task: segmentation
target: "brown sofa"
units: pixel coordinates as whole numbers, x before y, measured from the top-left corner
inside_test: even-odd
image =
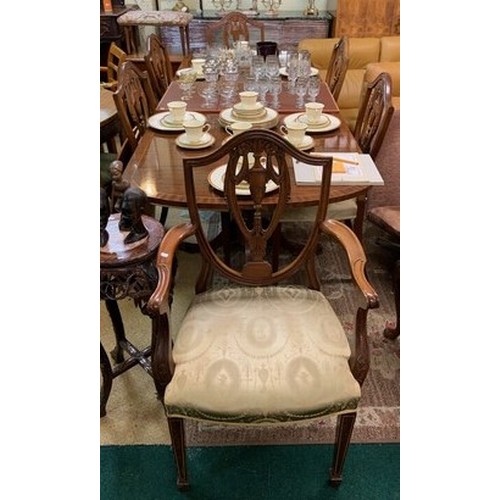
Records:
[[[349,63],[348,68],[338,101],[341,115],[349,124],[353,131],[355,123],[366,74],[368,69],[375,73],[382,67],[391,75],[393,86],[393,105],[399,110],[400,86],[400,36],[385,36],[383,37],[367,37],[363,38],[349,37]],[[310,51],[312,65],[318,68],[323,79],[325,78],[332,50],[339,38],[318,38],[314,39],[302,39],[299,43],[299,49],[304,49]]]

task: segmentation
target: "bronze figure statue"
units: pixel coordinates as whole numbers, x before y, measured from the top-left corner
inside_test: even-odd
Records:
[[[142,215],[146,206],[147,201],[147,197],[144,191],[136,187],[129,187],[123,195],[123,199],[121,205],[121,216],[119,224],[120,231],[130,231],[124,241],[125,244],[129,244],[140,240],[144,238],[149,234],[142,220]]]
[[[112,207],[115,212],[120,212],[124,193],[126,189],[130,187],[130,183],[122,179],[123,169],[123,164],[120,160],[116,160],[111,163],[109,168],[111,177],[112,192],[111,193]]]

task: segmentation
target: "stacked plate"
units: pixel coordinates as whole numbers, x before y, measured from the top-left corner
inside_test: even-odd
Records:
[[[257,120],[262,118],[267,114],[266,109],[262,103],[256,103],[253,105],[247,105],[240,102],[234,105],[231,112],[233,117],[238,120],[245,121],[252,121]]]
[[[246,117],[244,118],[239,115],[234,115],[234,107],[222,110],[219,115],[219,123],[224,127],[230,125],[236,121],[246,121],[251,123],[255,126],[266,128],[273,128],[278,124],[279,118],[278,112],[270,108],[264,107],[260,109],[258,114],[254,112],[254,116]],[[239,111],[237,108],[237,114]]]

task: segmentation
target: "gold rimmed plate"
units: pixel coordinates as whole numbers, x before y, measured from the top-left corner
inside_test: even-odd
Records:
[[[224,190],[224,178],[226,170],[226,165],[222,165],[217,167],[210,172],[208,176],[208,181],[211,186],[218,191],[223,192]],[[249,196],[250,192],[249,187],[238,185],[236,188],[236,194],[240,196]],[[266,185],[266,193],[270,193],[278,189],[280,187],[272,181],[268,181]]]
[[[170,112],[166,111],[157,113],[149,117],[148,122],[148,126],[154,129],[159,131],[180,132],[184,132],[184,128],[182,123],[171,123],[166,119]],[[187,111],[185,117],[186,119],[191,120],[197,120],[206,123],[206,117],[202,113]]]
[[[324,125],[320,126],[312,126],[306,122],[308,126],[305,132],[312,133],[318,133],[331,131],[336,129],[340,127],[341,123],[340,119],[332,115],[328,114],[321,115],[327,117],[327,121]],[[291,114],[284,118],[283,122],[286,126],[295,121],[301,121],[300,118],[302,116],[306,116],[304,112]]]

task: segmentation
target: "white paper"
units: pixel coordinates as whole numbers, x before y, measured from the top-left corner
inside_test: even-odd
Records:
[[[370,155],[354,153],[328,152],[312,153],[310,155],[319,156],[330,156],[339,159],[343,159],[359,163],[356,165],[345,163],[346,173],[332,173],[332,184],[357,185],[384,185],[384,182],[377,168]],[[299,162],[294,159],[293,164],[295,178],[297,185],[317,185],[321,184],[322,167],[311,165]]]

